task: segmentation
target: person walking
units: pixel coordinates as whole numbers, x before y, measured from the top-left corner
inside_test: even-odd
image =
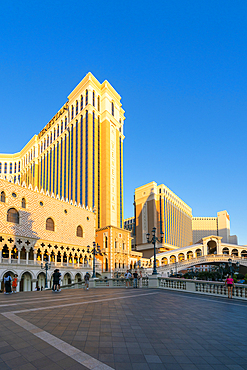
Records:
[[[59,280],[61,275],[59,271],[59,269],[55,269],[54,271],[53,278],[53,284],[52,291],[57,292],[59,291]]]
[[[137,287],[138,279],[138,274],[136,270],[133,274],[134,279],[133,284],[133,288],[137,288],[138,286]]]
[[[4,277],[5,293],[6,294],[11,294],[12,292],[11,283],[12,279],[10,275],[10,273],[7,273],[6,277]]]
[[[232,291],[234,286],[235,288],[234,280],[231,276],[231,273],[227,278],[225,284],[226,286],[227,284],[228,290],[228,298],[232,299]]]
[[[17,277],[18,279],[18,275],[16,274],[15,273],[13,281],[12,286],[13,293],[16,293],[17,284],[18,280]]]
[[[128,285],[130,288],[130,280],[132,276],[132,273],[131,275],[130,270],[126,270],[128,271],[125,273],[126,284],[126,288],[128,288]]]
[[[84,277],[85,285],[85,290],[89,290],[89,281],[90,275],[87,271]]]
[[[140,270],[139,275],[139,288],[142,288],[142,273]]]

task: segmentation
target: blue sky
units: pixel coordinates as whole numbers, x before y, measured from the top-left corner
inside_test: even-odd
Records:
[[[247,244],[247,200],[246,196],[247,182],[246,160],[247,72],[246,66],[247,52],[247,3],[243,1],[180,0],[160,1],[79,1],[52,1],[33,2],[24,0],[20,2],[3,2],[1,6],[0,73],[1,134],[0,141],[0,152],[12,153],[20,150],[34,134],[39,132],[65,102],[68,95],[90,70],[101,83],[107,79],[122,97],[123,107],[126,111],[124,155],[124,182],[125,218],[133,215],[133,196],[135,188],[151,181],[165,184],[192,208],[194,216],[216,216],[218,210],[228,210],[231,220],[231,233],[238,235],[240,244]]]

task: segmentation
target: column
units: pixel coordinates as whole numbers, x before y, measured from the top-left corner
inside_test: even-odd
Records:
[[[69,257],[67,255],[67,266],[69,266]]]
[[[72,256],[72,266],[74,269],[74,260],[75,256]]]
[[[21,252],[18,248],[18,264],[20,264],[20,252]]]
[[[77,266],[79,269],[79,256],[77,262]]]
[[[51,262],[50,255],[49,253],[48,258],[48,262],[50,263]]]
[[[38,279],[32,279],[32,291],[35,291],[37,280]]]
[[[11,250],[13,249],[9,248],[9,254],[8,263],[11,264]]]
[[[37,254],[35,250],[34,255],[34,264],[38,263],[37,262]]]
[[[26,264],[28,264],[29,252],[30,251],[26,251]]]
[[[0,263],[2,263],[2,248],[0,251]]]
[[[41,261],[43,264],[44,260],[44,253],[41,252]]]
[[[20,281],[22,280],[18,279],[17,282],[17,286],[16,291],[19,292],[20,292]]]
[[[57,266],[57,254],[55,254],[55,266]]]

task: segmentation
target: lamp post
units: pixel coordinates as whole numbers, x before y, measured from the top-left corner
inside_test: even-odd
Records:
[[[157,228],[153,227],[152,232],[152,238],[153,239],[149,240],[150,235],[148,232],[146,235],[147,239],[147,243],[152,243],[154,246],[154,256],[153,271],[152,275],[157,275],[156,260],[156,241],[160,243],[164,242],[163,241],[163,237],[164,233],[162,231],[161,234],[161,239],[159,240],[156,236],[156,229]]]
[[[46,271],[45,280],[45,289],[49,288],[48,287],[47,280],[47,272],[51,267],[51,263],[48,262],[47,257],[44,264],[42,262],[41,265],[41,269],[45,270]]]
[[[96,260],[96,255],[100,254],[101,256],[102,254],[100,250],[100,246],[98,246],[95,242],[94,240],[93,244],[93,247],[91,251],[90,250],[90,246],[87,246],[88,250],[87,251],[88,253],[92,253],[93,255],[93,273],[92,278],[95,278],[96,276],[95,268],[96,262],[95,264]]]

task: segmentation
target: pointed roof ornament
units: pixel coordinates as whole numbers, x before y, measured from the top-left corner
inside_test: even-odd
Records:
[[[55,196],[53,192],[51,196],[53,198],[55,198]]]
[[[50,196],[48,189],[46,192],[46,196]]]
[[[30,183],[28,187],[28,189],[33,190],[32,184]]]
[[[39,192],[39,190],[37,186],[36,186],[34,190],[35,192]]]
[[[27,187],[25,181],[23,181],[22,186],[23,187],[27,188],[25,187]]]
[[[45,194],[43,189],[43,187],[40,191],[41,194]]]
[[[59,200],[60,200],[60,198],[58,194],[57,193],[56,199]]]

